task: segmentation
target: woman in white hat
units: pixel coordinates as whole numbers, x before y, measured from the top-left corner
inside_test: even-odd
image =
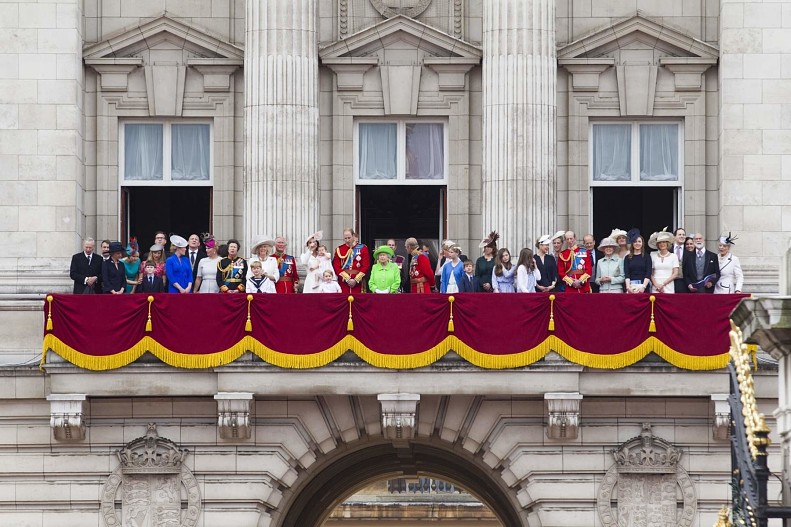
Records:
[[[248,280],[253,275],[249,266],[253,261],[260,261],[262,264],[262,276],[272,281],[272,283],[276,283],[279,278],[279,271],[277,261],[273,256],[275,241],[271,236],[259,235],[252,240],[251,252],[252,256],[247,260],[248,266],[247,276]]]
[[[651,253],[652,263],[652,273],[651,277],[652,289],[654,293],[675,293],[674,282],[680,271],[680,264],[675,253],[669,250],[674,242],[674,237],[671,232],[663,231],[653,233],[649,240],[648,245],[653,249],[657,249],[656,252]]]
[[[192,274],[192,265],[189,259],[186,255],[186,251],[188,244],[187,240],[178,235],[171,235],[170,240],[171,244],[174,249],[174,254],[167,259],[165,264],[168,281],[168,293],[191,293],[193,281]]]
[[[614,228],[609,236],[609,237],[616,242],[617,246],[614,252],[622,261],[626,256],[629,252],[629,246],[627,243],[627,232],[618,228]]]
[[[323,236],[323,231],[317,231],[309,236],[306,240],[305,244],[306,250],[301,254],[300,259],[301,264],[306,267],[306,275],[302,290],[303,293],[312,293],[319,292],[319,286],[321,283],[320,261],[318,257],[318,251],[319,243]]]
[[[565,235],[565,231],[561,230],[555,233],[551,238],[552,248],[552,255],[556,263],[560,261],[560,255],[563,250],[564,239]],[[563,292],[565,289],[565,283],[561,280],[556,280],[556,290],[559,292]],[[556,275],[558,274],[556,269]]]
[[[716,294],[741,293],[743,284],[743,273],[738,257],[731,253],[731,246],[736,238],[730,234],[720,237],[718,245],[719,255],[720,278],[715,285],[714,292]]]
[[[618,243],[613,239],[609,237],[602,240],[598,248],[605,255],[597,260],[595,281],[599,286],[599,293],[622,293],[624,289],[625,275],[624,277],[623,261],[615,252],[618,248]]]
[[[558,277],[558,271],[557,262],[553,255],[549,254],[551,239],[550,235],[543,235],[536,244],[537,251],[534,257],[537,269],[540,274],[540,278],[537,283],[536,288],[538,292],[550,292],[554,290],[556,286]]]

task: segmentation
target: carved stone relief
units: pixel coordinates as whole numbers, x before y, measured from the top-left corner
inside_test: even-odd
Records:
[[[430,4],[432,0],[370,0],[373,6],[383,17],[390,18],[400,14],[411,18],[415,18],[425,11]]]
[[[101,512],[107,527],[193,527],[197,525],[201,510],[201,499],[197,480],[183,462],[189,452],[185,449],[179,449],[174,442],[158,436],[155,424],[149,424],[146,435],[132,441],[116,453],[121,464],[110,476],[101,492]],[[121,518],[117,514],[116,503],[121,498]],[[183,511],[182,501],[186,501],[186,507]]]
[[[697,504],[694,486],[686,471],[679,465],[682,452],[664,440],[653,435],[650,424],[644,424],[640,435],[629,440],[613,451],[615,463],[608,471],[602,481],[597,496],[597,508],[603,527],[691,527],[696,514]],[[683,505],[679,511],[679,499]]]

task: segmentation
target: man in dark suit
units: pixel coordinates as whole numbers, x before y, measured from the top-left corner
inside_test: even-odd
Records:
[[[719,267],[718,256],[714,253],[705,249],[705,241],[702,233],[695,233],[693,239],[695,245],[695,249],[694,253],[688,255],[683,264],[683,274],[687,290],[694,293],[714,293],[714,285],[718,282],[720,274]]]
[[[86,238],[83,242],[83,251],[73,255],[70,266],[70,278],[74,281],[73,294],[83,294],[87,289],[95,293],[102,293],[101,285],[102,265],[103,260],[101,255],[94,254],[95,241],[91,238]]]
[[[195,284],[200,260],[206,257],[207,255],[201,244],[201,240],[198,234],[193,233],[189,236],[186,256],[189,258],[192,268],[192,283]]]
[[[684,279],[684,257],[685,255],[684,246],[686,238],[686,234],[685,229],[678,227],[674,233],[674,243],[670,250],[676,255],[679,262],[679,275],[674,281],[674,293],[685,293],[689,292]]]
[[[593,272],[591,280],[590,279],[592,292],[597,293],[599,292],[599,285],[595,283],[596,269],[596,265],[601,255],[596,250],[596,242],[594,236],[591,234],[587,234],[583,236],[583,246],[587,249],[590,254]]]

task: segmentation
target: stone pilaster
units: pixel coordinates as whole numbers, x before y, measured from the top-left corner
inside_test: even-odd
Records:
[[[556,84],[557,70],[555,46],[555,3],[551,0],[491,0],[483,3],[483,201],[482,220],[484,231],[495,229],[502,235],[500,246],[509,247],[513,255],[542,234],[556,232],[556,188]]]
[[[245,110],[244,231],[243,250],[247,253],[249,241],[255,234],[285,235],[296,242],[291,245],[295,252],[304,237],[317,229],[319,213],[318,182],[318,144],[319,138],[317,21],[316,0],[266,0],[246,0],[245,58]]]

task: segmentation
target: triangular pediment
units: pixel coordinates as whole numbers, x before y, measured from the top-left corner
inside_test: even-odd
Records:
[[[398,43],[405,43],[411,46],[422,49],[435,56],[481,60],[482,54],[482,49],[411,18],[402,15],[398,15],[321,48],[319,54],[322,60],[368,56],[377,50],[391,46]]]
[[[187,50],[194,58],[223,59],[227,61],[243,61],[244,50],[211,34],[208,30],[188,25],[164,15],[148,22],[124,29],[111,35],[103,41],[86,47],[83,51],[84,58],[88,61],[99,59],[116,59],[136,56],[144,50],[175,48]]]
[[[616,50],[642,48],[657,49],[667,56],[674,57],[686,57],[716,61],[719,56],[718,48],[644,16],[639,12],[634,16],[620,21],[615,24],[599,28],[588,35],[559,49],[557,55],[559,60],[572,59],[592,59],[610,56]]]

